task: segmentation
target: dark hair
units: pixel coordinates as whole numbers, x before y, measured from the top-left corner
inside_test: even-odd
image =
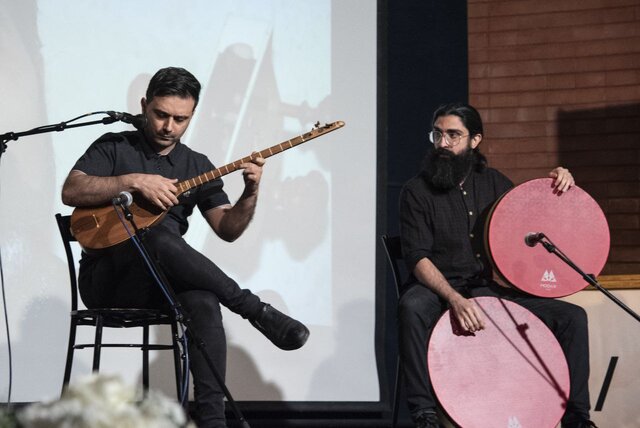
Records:
[[[147,88],[146,95],[147,102],[151,102],[154,97],[159,96],[177,96],[183,98],[193,98],[195,102],[194,107],[198,104],[201,86],[197,79],[188,71],[182,68],[176,67],[169,67],[158,70],[151,79]]]
[[[453,103],[442,105],[434,112],[432,126],[433,126],[439,117],[453,115],[460,118],[464,126],[468,129],[471,136],[472,137],[478,134],[483,135],[483,127],[482,120],[478,111],[473,107],[467,104],[461,103]]]
[[[473,107],[465,103],[452,103],[442,105],[435,110],[433,117],[432,126],[434,126],[438,118],[445,116],[451,115],[459,117],[464,125],[468,130],[471,138],[476,135],[484,135],[482,119],[478,111]],[[488,166],[487,158],[480,152],[478,146],[472,150],[473,162],[475,170],[481,172]]]

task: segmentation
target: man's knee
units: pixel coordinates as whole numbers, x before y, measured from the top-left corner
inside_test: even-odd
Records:
[[[176,251],[181,251],[181,238],[160,228],[155,228],[149,230],[144,236],[143,241],[150,249],[154,254],[176,254]]]
[[[178,295],[180,302],[187,312],[190,318],[196,321],[204,322],[211,327],[222,327],[222,317],[219,300],[214,293],[204,290],[191,290],[183,292]]]
[[[421,285],[416,285],[405,292],[400,298],[398,305],[398,320],[401,325],[417,322],[430,325],[436,322],[442,311],[442,305],[435,293]]]
[[[574,329],[582,329],[586,330],[588,326],[588,320],[586,311],[580,306],[570,304],[566,310],[566,317],[570,324],[574,326]]]
[[[583,336],[588,334],[588,323],[586,311],[581,307],[571,303],[559,300],[552,299],[548,299],[548,304],[541,311],[539,307],[532,311],[554,332],[557,337],[575,337],[576,335]]]

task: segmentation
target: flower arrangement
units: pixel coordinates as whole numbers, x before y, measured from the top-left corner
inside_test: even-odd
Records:
[[[110,428],[114,427],[127,428],[195,428],[194,424],[188,421],[183,408],[176,402],[155,391],[150,391],[145,399],[141,401],[135,400],[135,389],[124,384],[120,378],[113,376],[91,375],[69,386],[59,400],[33,404],[17,412],[16,417],[18,428]]]

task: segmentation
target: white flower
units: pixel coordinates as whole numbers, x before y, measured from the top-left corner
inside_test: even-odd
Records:
[[[68,387],[59,400],[30,405],[18,414],[18,421],[26,428],[110,428],[114,427],[125,428],[163,428],[194,427],[193,423],[186,426],[187,420],[184,411],[178,403],[157,392],[150,391],[147,398],[140,402],[136,402],[134,389],[124,384],[120,378],[114,376],[92,375]]]

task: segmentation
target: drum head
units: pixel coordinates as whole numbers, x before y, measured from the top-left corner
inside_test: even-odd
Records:
[[[487,223],[486,241],[489,255],[498,273],[508,282],[524,292],[541,297],[558,297],[573,294],[589,284],[575,271],[554,254],[550,253],[540,244],[530,247],[526,245],[524,239],[527,234],[542,232],[570,259],[587,274],[598,275],[604,266],[609,252],[610,238],[607,221],[598,204],[584,191],[576,186],[562,194],[553,193],[552,178],[528,181],[512,189],[495,203]]]
[[[448,309],[440,319],[433,330],[428,347],[428,364],[430,376],[437,398],[448,415],[459,425],[466,428],[525,427],[555,427],[564,413],[569,394],[569,378],[568,367],[562,350],[550,330],[530,311],[512,302],[494,297],[478,297],[473,299],[484,312],[486,326],[484,330],[471,334],[461,334]]]

